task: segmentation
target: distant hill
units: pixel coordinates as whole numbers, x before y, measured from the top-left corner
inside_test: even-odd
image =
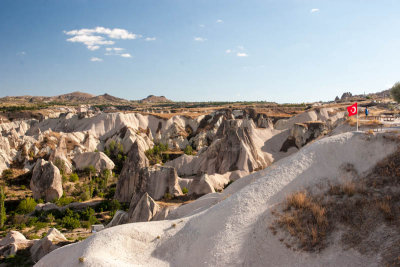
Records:
[[[173,102],[173,101],[168,99],[164,96],[159,96],[149,95],[149,96],[141,100],[140,101],[140,102],[147,103],[154,103],[169,102]]]
[[[77,91],[71,93],[54,96],[47,97],[41,96],[31,96],[27,95],[23,96],[7,96],[0,99],[0,103],[11,105],[19,105],[24,104],[27,102],[33,104],[44,104],[52,102],[55,102],[69,104],[125,104],[130,101],[120,98],[118,98],[108,94],[105,94],[96,96],[92,94]]]
[[[50,97],[57,101],[84,101],[92,98],[96,96],[88,93],[86,93],[77,91],[68,94],[58,95],[60,96]]]
[[[89,100],[92,102],[109,102],[118,103],[123,102],[127,102],[129,101],[121,98],[119,98],[115,97],[106,93],[105,94],[97,96],[94,97]]]

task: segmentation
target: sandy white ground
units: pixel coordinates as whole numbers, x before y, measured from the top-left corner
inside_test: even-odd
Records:
[[[209,194],[181,209],[186,210],[179,215],[186,216],[175,220],[128,224],[110,228],[95,234],[84,241],[57,249],[43,258],[36,266],[178,266],[378,266],[378,259],[366,257],[353,250],[344,251],[339,247],[334,245],[319,254],[311,254],[303,252],[295,252],[285,247],[268,229],[271,218],[270,211],[275,204],[284,200],[288,193],[329,180],[341,180],[340,167],[346,163],[351,163],[359,173],[365,172],[374,166],[376,162],[394,152],[397,146],[394,142],[383,138],[383,134],[369,136],[362,133],[347,133],[323,139],[307,146],[296,153],[275,163],[271,167],[238,180],[221,193]],[[80,257],[84,258],[84,263],[79,262]]]

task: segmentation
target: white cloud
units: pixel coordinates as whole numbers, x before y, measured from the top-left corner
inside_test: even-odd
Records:
[[[215,22],[218,23],[222,23],[224,21],[220,19],[219,19]]]
[[[68,31],[64,31],[65,34],[70,35],[85,35],[85,36],[89,35],[98,34],[102,34],[106,35],[110,38],[115,39],[136,39],[141,37],[141,35],[136,34],[128,32],[127,30],[118,28],[111,29],[102,27],[95,27],[97,28],[89,29],[84,29]]]
[[[247,57],[248,55],[246,49],[242,46],[237,46],[236,49],[229,49],[225,50],[225,53],[230,54],[232,53],[239,57]]]
[[[128,53],[123,53],[125,54],[121,54],[120,56],[126,58],[131,58],[132,56]]]
[[[203,42],[207,40],[206,38],[200,37],[194,37],[194,41]]]
[[[89,50],[98,50],[100,45],[112,45],[116,42],[105,38],[116,39],[136,39],[141,37],[141,35],[136,34],[126,31],[128,30],[117,28],[112,29],[101,27],[97,27],[92,29],[88,29],[84,28],[79,30],[64,31],[65,34],[73,37],[67,39],[67,41],[72,42],[82,43],[86,45]]]
[[[89,44],[88,49],[92,51],[96,50],[100,48],[100,46],[94,45],[90,45]]]
[[[111,45],[115,43],[114,41],[109,40],[105,40],[104,37],[100,36],[90,35],[77,35],[66,40],[69,42],[74,42],[81,43],[85,44],[88,48],[90,50],[94,50],[98,49],[98,46],[101,45]]]
[[[126,49],[122,48],[114,47],[109,48],[110,47],[106,48],[106,51],[122,51]]]
[[[249,55],[246,53],[238,52],[236,55],[239,57],[246,57]]]
[[[310,13],[314,13],[319,11],[319,9],[318,8],[314,8],[310,10]]]
[[[21,56],[25,56],[26,54],[26,52],[24,51],[20,51],[22,52],[19,52],[15,55]]]
[[[90,61],[95,62],[99,62],[103,61],[103,59],[96,57],[92,57],[90,60]]]
[[[155,41],[156,39],[156,37],[147,37],[146,36],[145,41]]]

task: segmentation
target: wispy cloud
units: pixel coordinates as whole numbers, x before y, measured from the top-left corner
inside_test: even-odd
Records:
[[[99,62],[103,61],[103,59],[96,57],[92,57],[90,60],[90,61],[95,62]]]
[[[203,42],[207,40],[206,38],[200,37],[194,37],[194,41],[201,42]]]
[[[131,58],[132,56],[128,53],[123,53],[125,54],[120,54],[121,57],[127,58]]]
[[[156,39],[156,37],[147,37],[146,36],[145,41],[155,41]]]
[[[26,52],[24,51],[20,51],[22,52],[19,52],[15,55],[20,56],[25,56],[26,54]]]
[[[126,49],[117,47],[112,47],[110,48],[106,48],[106,51],[122,51]]]
[[[67,39],[68,42],[82,43],[87,46],[88,49],[93,51],[99,49],[101,45],[111,45],[115,44],[115,41],[109,39],[121,39],[125,40],[132,39],[136,39],[141,37],[141,35],[132,33],[124,29],[116,28],[113,29],[101,27],[94,27],[96,28],[88,29],[84,28],[78,30],[64,31],[64,35],[65,34],[72,37]]]
[[[79,30],[63,31],[67,35],[85,35],[102,34],[107,36],[112,39],[136,39],[141,37],[141,35],[136,34],[126,31],[128,30],[117,28],[112,29],[101,27],[95,27],[97,28],[89,29],[84,28]]]
[[[314,8],[310,10],[310,14],[311,13],[319,12],[319,9],[318,8]]]
[[[90,45],[89,44],[88,49],[92,51],[96,50],[100,48],[100,46],[94,45]]]
[[[223,20],[219,19],[215,21],[217,22],[215,23],[223,23]]]
[[[247,57],[248,55],[246,50],[243,45],[242,47],[241,45],[239,46],[238,46],[234,49],[229,49],[225,50],[225,53],[228,54],[236,54],[237,57]]]

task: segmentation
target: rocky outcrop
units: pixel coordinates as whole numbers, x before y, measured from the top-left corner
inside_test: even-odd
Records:
[[[182,192],[178,182],[178,177],[175,168],[166,166],[155,165],[155,166],[144,168],[142,172],[142,179],[145,184],[146,192],[152,197],[157,200],[162,198],[166,192],[174,196],[182,195]]]
[[[34,243],[34,244],[30,249],[31,256],[32,260],[36,262],[38,261],[43,257],[52,251],[60,247],[58,244],[62,242],[66,242],[68,241],[63,234],[58,231],[57,229],[53,228],[52,228],[47,232],[47,236],[41,239]]]
[[[211,184],[211,182],[207,174],[203,174],[203,175],[196,178],[191,182],[189,189],[188,194],[202,195],[215,192],[215,190]]]
[[[113,169],[115,165],[112,160],[107,157],[103,152],[84,152],[86,153],[81,153],[76,155],[73,160],[73,161],[77,170],[83,170],[89,166],[93,166],[96,170],[98,172],[100,172],[106,169],[111,170]]]
[[[143,195],[137,204],[133,202],[133,203],[130,204],[130,208],[128,212],[128,221],[129,223],[136,222],[143,222],[150,221],[161,209],[150,196],[147,192],[143,194]]]
[[[10,231],[0,242],[0,255],[5,257],[13,255],[15,255],[19,249],[25,249],[33,245],[34,241],[35,240],[27,240],[24,235],[17,231]]]
[[[107,228],[123,224],[127,223],[128,219],[128,213],[124,211],[120,210],[117,210],[113,218],[109,224],[105,227]]]
[[[167,206],[163,208],[158,212],[157,212],[155,216],[153,216],[152,221],[154,221],[165,220],[170,212],[176,209],[179,205],[175,205],[177,206]]]
[[[11,149],[9,143],[8,138],[0,136],[0,175],[4,170],[8,169],[10,164],[12,160],[11,153]]]
[[[68,151],[67,150],[67,146],[64,137],[61,137],[58,145],[55,149],[51,154],[49,158],[49,161],[53,162],[55,165],[57,161],[62,162],[64,166],[64,172],[67,173],[71,173],[72,171],[72,165],[67,156]]]
[[[352,97],[352,93],[350,92],[346,92],[342,94],[341,99],[342,100],[347,100]]]
[[[129,127],[123,127],[120,131],[110,138],[108,138],[105,144],[105,148],[110,147],[110,142],[114,142],[117,144],[121,144],[123,149],[123,153],[128,153],[135,142],[138,142],[139,146],[145,151],[149,149],[153,146],[153,138],[151,132],[149,128],[136,130]]]
[[[128,195],[132,195],[130,203],[131,206],[135,206],[140,200],[144,194],[149,194],[153,198],[157,200],[161,199],[166,193],[168,193],[174,196],[182,195],[181,189],[179,185],[178,178],[175,168],[166,166],[155,165],[150,167],[145,167],[139,170],[135,180],[132,188],[132,192],[128,192]]]
[[[169,147],[175,149],[184,149],[189,143],[187,139],[189,135],[186,131],[186,129],[179,124],[177,123],[172,123],[167,129],[162,132],[161,133],[161,128],[156,134],[155,138],[155,142],[158,143],[168,144]]]
[[[116,189],[115,197],[118,201],[123,202],[130,202],[134,193],[140,185],[141,181],[141,170],[145,167],[149,167],[149,161],[145,155],[143,149],[136,141],[132,146],[129,152],[126,160],[120,174]]]
[[[281,151],[286,152],[289,148],[294,146],[298,148],[302,147],[308,143],[324,135],[328,132],[328,128],[325,122],[318,121],[313,122],[297,123],[293,125],[288,138],[282,146]]]
[[[187,177],[204,173],[211,174],[217,173],[222,174],[227,172],[240,170],[248,173],[265,168],[271,161],[262,153],[259,147],[257,147],[253,139],[255,128],[253,120],[225,120],[220,126],[215,138],[216,138],[208,148],[197,156],[190,156],[184,155],[172,161],[166,163],[167,166],[172,166],[176,168],[179,176]]]
[[[35,165],[32,172],[32,176],[30,184],[30,189],[32,190],[33,196],[36,200],[42,198],[46,201],[51,201],[57,199],[61,197],[63,193],[62,182],[62,178],[60,172],[56,166],[52,163],[46,161],[40,158]]]

